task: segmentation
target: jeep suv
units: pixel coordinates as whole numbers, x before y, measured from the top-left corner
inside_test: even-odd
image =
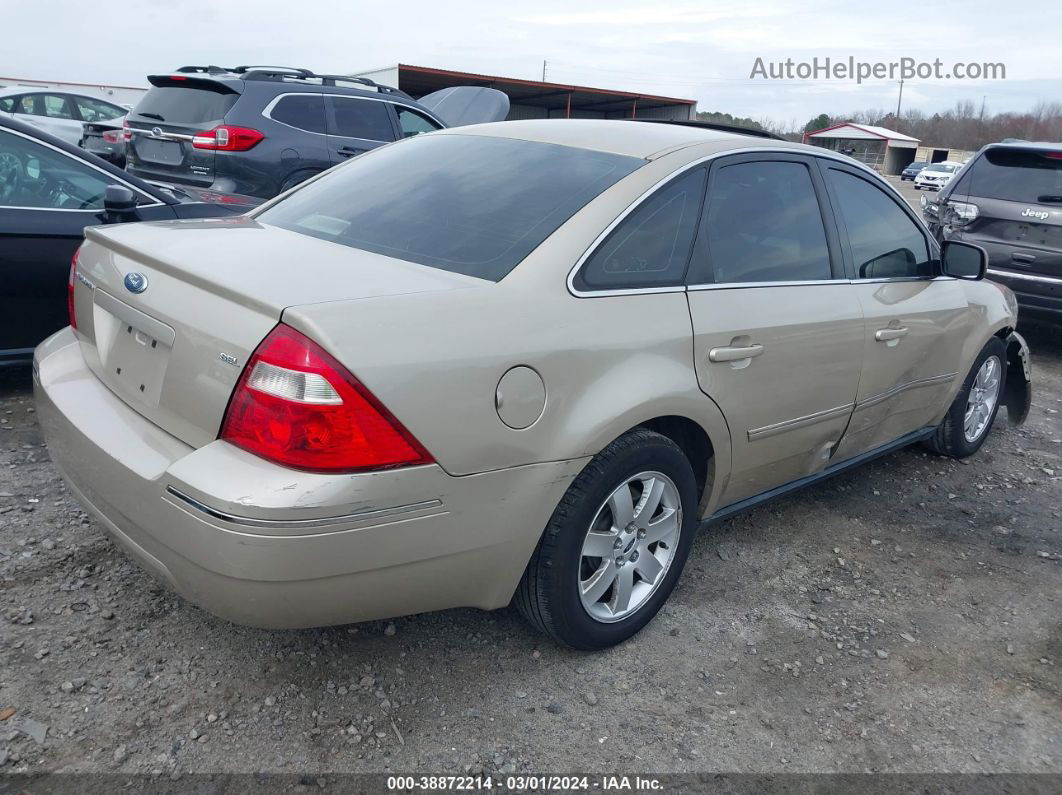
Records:
[[[364,78],[317,74],[305,69],[257,66],[184,66],[172,74],[148,76],[152,87],[125,120],[127,170],[142,178],[264,198],[271,197],[348,158],[391,141],[450,126],[504,119],[508,112],[508,97],[493,89],[474,87],[447,88],[417,102],[400,90]],[[441,107],[460,111],[441,115]]]
[[[987,145],[965,166],[960,175],[944,188],[935,200],[922,197],[923,216],[939,240],[958,240],[974,243],[986,249],[989,255],[988,277],[1013,289],[1025,316],[1062,323],[1062,144],[1015,141]]]

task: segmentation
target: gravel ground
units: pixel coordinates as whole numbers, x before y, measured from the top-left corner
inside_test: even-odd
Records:
[[[538,772],[865,771],[1062,772],[1062,520],[1062,333],[1027,329],[1033,349],[1036,393],[1029,423],[1019,430],[999,424],[978,456],[960,464],[911,448],[725,523],[698,538],[681,583],[657,619],[633,641],[600,654],[559,649],[525,625],[515,612],[460,610],[323,630],[273,632],[233,626],[210,616],[164,590],[120,553],[66,492],[41,442],[25,370],[0,372],[0,760],[3,771],[216,772]]]

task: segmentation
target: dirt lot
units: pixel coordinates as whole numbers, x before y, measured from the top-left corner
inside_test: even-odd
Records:
[[[561,650],[531,631],[514,612],[455,611],[326,630],[274,633],[231,626],[174,597],[127,560],[66,492],[41,442],[25,370],[0,373],[0,710],[0,744],[3,771],[156,771],[174,776],[192,771],[653,772],[720,771],[1062,771],[1062,334],[1031,329],[1036,387],[1033,411],[1025,428],[996,427],[981,454],[961,464],[911,448],[717,527],[696,540],[684,577],[660,616],[636,640],[602,654]]]

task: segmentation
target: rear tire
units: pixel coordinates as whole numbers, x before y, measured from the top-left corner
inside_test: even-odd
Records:
[[[925,446],[936,454],[957,458],[965,458],[978,451],[990,433],[1000,406],[1007,373],[1007,358],[1005,346],[999,338],[993,337],[980,352],[948,412],[931,437],[925,442]]]
[[[572,483],[555,510],[525,570],[514,599],[517,608],[533,625],[559,642],[580,650],[598,650],[617,644],[636,634],[655,616],[674,588],[688,555],[697,525],[697,489],[693,468],[681,449],[669,438],[640,427],[621,436],[596,455]]]

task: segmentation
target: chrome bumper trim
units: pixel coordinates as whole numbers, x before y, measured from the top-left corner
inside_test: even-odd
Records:
[[[198,511],[214,518],[233,524],[251,527],[310,528],[328,526],[375,519],[387,518],[413,512],[442,508],[444,503],[438,499],[380,509],[372,509],[334,516],[302,519],[263,519],[237,515],[216,509],[180,491],[172,486],[167,486],[167,492]]]

